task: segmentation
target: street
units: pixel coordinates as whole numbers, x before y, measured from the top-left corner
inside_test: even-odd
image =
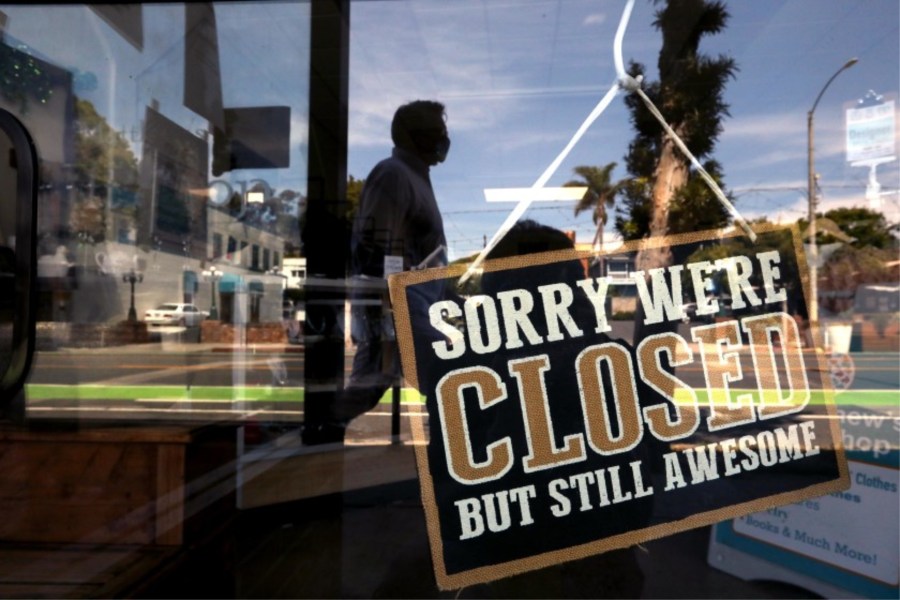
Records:
[[[71,349],[36,353],[26,390],[29,413],[35,417],[103,416],[107,418],[222,419],[242,419],[254,414],[256,418],[294,422],[302,421],[304,386],[304,348],[300,345],[279,345],[235,347],[184,343],[164,343],[93,349]],[[868,394],[880,406],[895,404],[891,392],[899,389],[897,356],[892,353],[855,353],[831,357],[832,379],[839,405],[843,400],[858,403],[861,394]],[[694,362],[677,368],[676,375],[694,389],[701,390],[706,387],[701,361],[696,357]],[[413,390],[403,389],[403,403],[418,404],[418,396]],[[815,362],[812,352],[804,352],[807,369],[812,369]],[[345,353],[345,377],[351,368],[352,352]],[[744,356],[741,368],[752,370],[752,363]],[[387,395],[381,405],[389,412],[390,403]],[[848,389],[853,397],[841,393]]]

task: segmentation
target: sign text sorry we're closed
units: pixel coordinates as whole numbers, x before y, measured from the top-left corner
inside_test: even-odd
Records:
[[[391,278],[392,300],[406,378],[425,396],[429,419],[413,423],[419,446],[420,476],[438,585],[454,588],[567,561],[834,490],[846,485],[846,470],[818,356],[804,347],[805,332],[797,316],[804,300],[803,263],[795,230],[764,230],[754,246],[742,239],[697,235],[668,241],[677,260],[669,267],[612,276],[593,257],[568,251],[528,254],[489,261],[476,283],[460,290],[456,284],[465,267],[398,274]],[[635,245],[617,253],[626,261],[640,248]]]

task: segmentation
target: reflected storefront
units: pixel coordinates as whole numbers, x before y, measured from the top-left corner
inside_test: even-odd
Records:
[[[578,274],[609,280],[609,336],[635,346],[649,330],[636,326],[643,310],[633,274],[648,270],[637,241],[651,235],[648,199],[668,139],[649,117],[635,118],[638,102],[624,87],[604,100],[620,66],[645,73],[648,91],[668,118],[679,118],[654,80],[666,69],[657,11],[674,4],[683,16],[709,3],[697,1],[489,0],[280,0],[257,2],[0,5],[0,476],[0,505],[8,516],[0,530],[0,595],[12,597],[780,597],[896,596],[898,544],[847,524],[827,533],[835,546],[868,536],[878,540],[853,551],[881,563],[778,547],[745,521],[696,522],[696,528],[636,545],[554,555],[489,581],[476,572],[472,584],[439,590],[434,552],[442,532],[427,519],[419,480],[432,478],[416,448],[443,414],[402,376],[335,430],[334,417],[352,387],[355,358],[370,339],[377,341],[380,376],[394,375],[399,357],[386,275],[419,266],[389,250],[377,256],[381,274],[360,273],[353,262],[366,179],[391,152],[393,111],[412,100],[440,99],[452,148],[427,170],[446,240],[421,266],[479,264],[517,205],[519,220],[549,225],[579,254]],[[877,426],[870,447],[859,447],[859,422],[843,438],[853,477],[886,485],[842,492],[883,508],[866,493],[897,491],[898,236],[898,162],[882,126],[899,95],[897,6],[880,0],[857,10],[824,1],[821,20],[806,19],[819,5],[806,1],[750,7],[726,1],[727,25],[703,40],[703,56],[735,57],[724,88],[725,117],[705,128],[675,127],[753,226],[796,225],[798,239],[807,233],[807,179],[819,185],[818,296],[822,332],[839,321],[852,329],[848,349],[838,351],[808,323],[805,258],[782,268],[795,287],[777,306],[799,334],[789,340],[824,368],[811,379],[836,392],[837,411],[823,410],[817,420],[867,414]],[[762,291],[746,272],[742,284],[710,276],[706,290],[672,300],[684,317],[672,326],[684,332],[763,312],[731,304]],[[732,228],[736,222],[684,161],[686,191],[671,200],[670,234]],[[817,171],[808,179],[806,112],[821,84],[847,56],[860,57],[817,104]],[[583,186],[585,199],[495,203],[487,192]],[[698,239],[670,264],[718,263],[733,246],[724,235]],[[470,465],[485,467],[504,426],[471,433],[463,426]],[[480,303],[469,315],[431,314],[431,326],[452,338],[484,309]],[[845,112],[863,109],[874,113],[852,113],[871,130],[854,134],[853,161],[846,154]],[[526,334],[530,310],[516,297],[504,327]],[[489,410],[491,401],[460,393],[462,421]],[[767,496],[770,482],[749,478],[734,484],[760,487],[734,497]],[[697,367],[677,371],[691,385],[712,389]],[[568,436],[551,432],[550,452],[562,452]],[[465,299],[480,293],[481,270],[472,287],[454,291]],[[794,81],[783,61],[814,73]],[[431,221],[406,215],[424,237]],[[494,287],[518,294],[514,275]],[[898,510],[884,514],[885,530],[898,525]],[[393,230],[373,234],[391,249]],[[538,244],[512,254],[558,250]],[[761,249],[746,245],[739,251],[754,260]],[[165,306],[176,316],[147,320]],[[657,498],[654,518],[668,514]]]
[[[37,228],[39,345],[78,346],[102,335],[109,326],[167,302],[185,302],[209,309],[218,304],[233,322],[235,296],[227,281],[251,281],[250,302],[237,303],[238,325],[280,322],[282,298],[281,279],[271,274],[286,256],[300,255],[299,221],[305,199],[309,48],[309,4],[268,4],[255,10],[239,3],[222,5],[177,5],[55,6],[45,11],[14,5],[5,10],[3,108],[16,115],[33,135],[42,165]],[[285,49],[257,62],[251,59],[274,21]],[[202,285],[202,273],[218,269],[227,290]],[[159,338],[137,326],[133,342]]]

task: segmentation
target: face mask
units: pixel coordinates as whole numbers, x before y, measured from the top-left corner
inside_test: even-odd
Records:
[[[450,138],[445,135],[435,144],[434,151],[434,157],[436,161],[436,164],[444,162],[448,154],[451,143]]]
[[[441,130],[428,130],[415,132],[412,136],[416,149],[417,153],[424,161],[433,166],[444,161],[448,153],[450,145],[450,140],[445,129]]]

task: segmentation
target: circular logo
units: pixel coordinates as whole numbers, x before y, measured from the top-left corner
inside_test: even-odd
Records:
[[[848,354],[836,353],[838,354],[832,354],[828,357],[829,371],[833,388],[836,391],[842,391],[848,389],[852,383],[855,375],[855,366],[852,357]]]

